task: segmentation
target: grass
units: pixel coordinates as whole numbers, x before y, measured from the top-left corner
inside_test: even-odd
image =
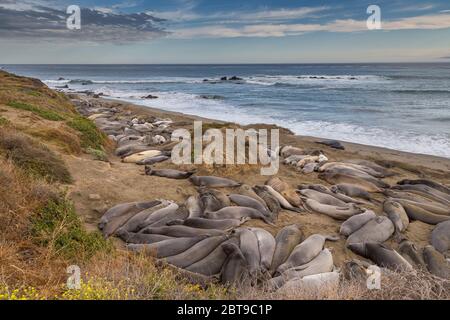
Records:
[[[59,147],[64,152],[68,154],[75,154],[77,155],[82,153],[82,149],[78,135],[70,129],[64,126],[57,128],[42,128],[26,130],[27,133],[36,138],[39,138],[46,142],[52,143],[54,145]]]
[[[54,111],[40,107],[35,106],[30,104],[24,103],[22,102],[12,101],[7,104],[7,105],[14,108],[22,110],[29,111],[39,116],[44,119],[52,121],[60,121],[64,120],[64,117],[63,117],[58,113]]]
[[[15,165],[19,167],[30,176],[37,178],[42,178],[50,182],[72,183],[72,178],[62,159],[44,145],[24,134],[17,131],[1,129],[0,132],[0,147],[5,153],[6,157],[12,161]]]
[[[67,124],[70,127],[78,131],[81,135],[81,146],[84,148],[90,148],[99,150],[103,149],[103,145],[105,144],[106,139],[106,135],[100,131],[92,121],[84,117],[78,116],[68,121]]]
[[[9,125],[10,123],[11,122],[7,119],[1,116],[0,117],[0,127],[3,126]]]
[[[88,147],[86,151],[89,154],[93,156],[95,160],[106,162],[110,161],[109,160],[107,154],[102,150],[95,149]]]

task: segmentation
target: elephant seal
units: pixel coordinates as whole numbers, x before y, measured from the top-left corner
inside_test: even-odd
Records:
[[[360,283],[365,283],[367,278],[367,270],[366,270],[371,264],[367,262],[359,260],[360,259],[352,259],[354,260],[349,260],[345,261],[341,269],[342,274],[345,280],[355,280]]]
[[[380,243],[368,242],[361,242],[357,243],[353,243],[349,245],[350,249],[357,254],[371,260],[379,266],[387,268],[395,271],[399,269],[409,270],[413,269],[412,265],[396,251],[390,248],[385,245]]]
[[[428,224],[434,225],[445,221],[449,221],[450,220],[450,216],[448,216],[438,215],[421,208],[418,206],[414,205],[409,202],[403,201],[400,199],[396,199],[396,201],[400,203],[402,205],[410,219],[415,220],[421,221]]]
[[[179,206],[176,210],[170,212],[163,217],[157,221],[145,227],[165,227],[171,221],[179,219],[183,220],[187,218],[189,213],[188,214],[188,210],[183,206]]]
[[[364,225],[348,237],[346,244],[348,246],[355,243],[371,242],[376,243],[381,243],[389,239],[395,231],[395,227],[390,219],[384,216],[379,216],[370,220]]]
[[[342,162],[346,163],[355,164],[363,166],[368,167],[377,172],[378,172],[386,177],[390,177],[396,175],[396,173],[390,171],[384,167],[377,164],[371,161],[358,159],[348,159],[350,160],[345,160]]]
[[[397,185],[392,187],[392,189],[397,190],[408,191],[425,197],[446,205],[450,205],[450,195],[444,193],[425,185],[415,184],[417,185]]]
[[[376,218],[378,216],[371,210],[367,210],[363,213],[352,216],[343,223],[342,224],[340,228],[340,234],[341,234],[345,236],[349,236],[356,231],[366,224],[369,221]]]
[[[138,232],[139,230],[139,226],[151,215],[158,210],[159,210],[166,207],[172,203],[166,200],[158,200],[161,202],[157,205],[141,211],[139,212],[128,220],[125,224],[120,227],[117,231],[122,230],[132,232]]]
[[[143,159],[135,163],[138,165],[151,165],[162,162],[166,161],[171,158],[170,157],[163,155],[159,155],[161,156],[155,156]]]
[[[162,155],[162,151],[158,150],[145,150],[147,151],[138,152],[124,158],[121,160],[125,163],[136,163],[147,158],[158,156]]]
[[[276,191],[271,187],[267,185],[263,187],[273,196],[273,197],[277,199],[280,204],[281,207],[287,210],[299,213],[301,212],[301,209],[294,207],[279,193]]]
[[[307,199],[305,202],[306,207],[311,210],[315,212],[327,215],[335,219],[340,220],[345,220],[352,216],[363,212],[362,208],[357,207],[356,204],[349,204],[344,207],[333,206],[322,204],[315,200]]]
[[[258,246],[260,254],[260,264],[264,271],[268,271],[271,267],[273,256],[275,251],[276,243],[275,238],[267,231],[263,229],[259,228],[249,228],[251,232],[252,232],[256,235],[258,242]]]
[[[286,261],[295,247],[301,242],[303,238],[303,234],[301,230],[295,225],[291,225],[285,227],[279,231],[275,238],[276,244],[275,251],[273,256],[272,263],[270,269],[270,273],[272,274],[276,271],[278,267]]]
[[[182,171],[171,169],[153,169],[149,166],[145,166],[145,174],[149,176],[155,176],[173,179],[186,179],[196,172],[196,170],[186,171]]]
[[[209,189],[202,187],[198,189],[200,201],[202,203],[203,213],[208,212],[217,211],[223,208],[231,205],[229,198],[223,193],[219,191],[213,189]]]
[[[320,294],[321,292],[334,290],[338,287],[340,278],[340,272],[334,271],[330,272],[316,274],[302,277],[303,278],[295,278],[288,281],[280,288],[277,291],[277,293],[290,295],[293,292],[299,292],[304,291],[311,294],[311,293]]]
[[[441,253],[445,255],[446,255],[450,254],[449,249],[450,251],[450,221],[446,221],[438,224],[434,229],[431,234],[431,243],[436,250]]]
[[[234,232],[239,238],[239,243],[240,249],[245,258],[246,259],[250,275],[255,276],[261,271],[261,257],[259,249],[258,239],[255,233],[254,233],[248,228],[239,228],[234,230]]]
[[[225,187],[237,187],[241,186],[241,183],[239,183],[233,180],[225,178],[213,176],[191,176],[189,179],[194,185],[214,188]]]
[[[353,176],[345,174],[329,172],[325,172],[318,175],[319,178],[326,181],[331,184],[341,184],[343,183],[356,185],[357,187],[365,190],[372,193],[381,192],[382,189],[370,181],[368,181],[360,177]]]
[[[252,208],[236,206],[232,206],[230,207],[226,207],[214,212],[205,212],[204,217],[211,219],[240,219],[244,217],[248,217],[254,219],[260,219],[269,224],[272,224],[272,222],[258,210]]]
[[[150,201],[146,202],[137,202],[125,204],[118,205],[108,210],[103,216],[100,221],[99,226],[102,231],[104,236],[108,237],[113,234],[130,219],[135,215],[141,211],[152,207],[161,203],[158,201]]]
[[[321,204],[329,205],[334,206],[343,207],[347,206],[347,203],[334,197],[334,196],[311,189],[306,189],[302,190],[298,190],[298,193],[305,197],[309,198],[310,199],[315,200]]]
[[[281,193],[286,190],[290,189],[290,187],[287,183],[283,181],[278,177],[273,177],[271,178],[265,182],[265,185],[271,186],[273,189],[280,193]]]
[[[336,166],[326,170],[325,173],[332,174],[340,174],[353,177],[359,178],[371,183],[375,185],[380,188],[389,188],[390,186],[386,183],[380,179],[376,178],[369,174],[365,172],[355,168],[343,166]]]
[[[442,184],[429,180],[425,179],[411,180],[404,179],[396,183],[399,185],[414,185],[418,184],[421,185],[425,185],[442,192],[447,194],[450,195],[450,188]]]
[[[219,274],[228,256],[226,252],[224,251],[223,246],[229,244],[239,245],[239,240],[235,237],[227,240],[220,245],[204,258],[194,263],[185,269],[191,272],[198,273],[207,276],[213,276]]]
[[[407,228],[409,224],[409,219],[407,214],[403,207],[400,203],[390,200],[386,200],[383,204],[383,210],[387,215],[389,218],[393,223],[397,232],[399,233],[404,232]]]
[[[421,267],[425,267],[425,263],[423,259],[422,254],[419,249],[418,249],[414,243],[406,239],[403,239],[400,243],[398,250],[399,253],[412,265],[420,268]]]
[[[142,251],[147,254],[154,257],[159,258],[163,258],[177,255],[187,250],[193,246],[201,241],[206,239],[206,236],[196,236],[198,237],[182,238],[178,238],[165,240],[151,244],[131,244],[127,245],[127,249],[134,251]]]
[[[149,150],[153,150],[153,148],[149,146],[144,145],[137,143],[139,144],[129,144],[122,146],[121,146],[115,150],[115,154],[120,157],[125,157],[128,155],[135,153],[144,152]]]
[[[247,264],[246,260],[242,252],[238,246],[232,243],[229,243],[222,245],[222,250],[227,254],[227,258],[225,262],[221,271],[221,278],[220,276],[221,283],[227,286],[238,286],[243,285],[246,279],[248,273]]]
[[[270,218],[272,214],[266,207],[256,200],[250,197],[237,194],[230,194],[229,197],[232,202],[239,206],[252,208],[255,209],[259,211],[266,216]]]
[[[340,193],[336,193],[332,192],[329,188],[323,185],[319,184],[313,184],[309,185],[299,185],[298,188],[300,190],[308,190],[308,189],[323,193],[338,199],[346,203],[350,203],[363,204],[367,202],[360,201]]]
[[[252,219],[248,217],[244,217],[240,219],[209,219],[198,217],[194,218],[189,218],[185,220],[177,219],[179,220],[174,220],[168,223],[168,225],[183,225],[195,228],[206,229],[228,230],[237,227]]]
[[[306,151],[303,149],[291,146],[285,146],[280,149],[280,155],[285,158],[286,158],[293,155],[307,155]]]
[[[157,242],[159,242],[165,240],[172,239],[172,237],[170,237],[162,235],[150,234],[146,234],[130,232],[127,231],[122,229],[120,229],[116,232],[116,236],[117,236],[127,243],[138,244],[151,244]]]
[[[228,239],[228,235],[220,235],[222,236],[209,237],[197,243],[185,251],[176,255],[170,256],[165,259],[167,263],[177,266],[177,267],[185,269],[189,266],[199,261],[204,258],[209,254],[222,243]]]
[[[347,196],[351,197],[355,197],[367,200],[372,200],[370,193],[365,190],[364,189],[354,185],[348,184],[342,183],[344,184],[339,184],[331,187],[330,190],[334,193],[341,193]]]
[[[164,235],[172,237],[194,237],[200,235],[217,236],[225,234],[223,230],[209,229],[205,229],[195,228],[187,226],[181,225],[171,225],[173,226],[153,227],[148,227],[140,231],[145,234],[155,234]]]
[[[172,202],[171,201],[169,205],[165,207],[155,211],[149,216],[139,225],[137,229],[140,230],[146,227],[151,226],[156,223],[157,223],[168,216],[172,217],[174,220],[173,215],[178,211],[179,207],[176,203]]]
[[[280,265],[276,270],[278,274],[283,274],[286,270],[300,266],[306,264],[311,261],[323,250],[326,240],[337,241],[340,237],[326,236],[318,234],[314,234],[309,237],[301,243],[295,247],[286,262]]]
[[[253,189],[258,196],[261,197],[266,204],[269,210],[271,211],[273,220],[277,219],[278,215],[278,214],[281,210],[281,206],[278,200],[263,187],[265,186],[255,186]]]
[[[289,189],[284,191],[280,194],[294,207],[299,208],[303,206],[303,202],[301,198],[298,194],[296,190],[292,189]]]
[[[416,200],[410,200],[402,198],[390,198],[394,201],[396,201],[400,203],[407,203],[413,205],[430,212],[437,215],[441,215],[450,216],[450,207],[446,207],[445,205],[434,202],[429,202],[425,200],[425,202],[420,196],[416,195]]]
[[[274,288],[277,289],[281,287],[288,281],[295,278],[302,278],[306,276],[314,275],[333,271],[333,258],[331,253],[328,249],[324,249],[312,260],[306,264],[289,269],[283,272],[280,276],[273,278],[269,281],[269,285]]]
[[[425,263],[430,273],[444,279],[450,279],[450,264],[445,258],[442,254],[437,251],[431,246],[425,246],[423,254]]]
[[[193,195],[195,196],[191,196],[185,201],[185,205],[189,213],[188,218],[192,218],[201,217],[203,214],[203,204],[201,201],[199,196]]]
[[[250,197],[256,200],[262,204],[263,206],[267,207],[266,202],[258,195],[256,193],[249,185],[243,184],[242,184],[237,191],[237,193],[242,195]]]

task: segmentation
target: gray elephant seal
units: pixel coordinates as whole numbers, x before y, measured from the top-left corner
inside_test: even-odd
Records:
[[[306,264],[292,268],[288,269],[281,275],[270,280],[269,283],[270,286],[277,289],[284,285],[288,281],[292,279],[302,278],[306,276],[314,275],[333,271],[333,258],[331,253],[328,249],[324,249],[311,261]]]
[[[263,206],[267,207],[266,202],[258,195],[256,193],[249,185],[244,184],[242,185],[241,185],[237,191],[239,194],[250,197],[256,200],[262,204]]]
[[[201,217],[203,214],[203,204],[201,201],[199,196],[195,195],[190,197],[185,201],[185,205],[189,213],[188,217],[191,218]]]
[[[245,258],[246,259],[250,275],[255,276],[261,269],[260,260],[261,262],[261,257],[259,249],[258,240],[255,233],[251,232],[249,228],[239,228],[234,230],[235,234],[239,236],[239,243],[240,249]]]
[[[173,179],[186,179],[188,178],[195,173],[195,170],[187,171],[182,171],[171,169],[153,169],[149,166],[145,166],[145,174],[149,176],[155,176]]]
[[[209,229],[228,230],[237,227],[252,219],[248,217],[244,217],[240,219],[217,219],[195,218],[189,218],[185,220],[177,219],[179,220],[174,220],[168,223],[168,225],[183,225],[195,228],[205,229]]]
[[[425,185],[442,192],[447,194],[450,195],[450,188],[442,184],[429,180],[424,179],[410,180],[405,179],[398,182],[396,183],[399,185],[414,185],[418,184],[421,185]]]
[[[396,175],[396,173],[390,171],[384,167],[377,164],[371,161],[358,159],[351,159],[349,160],[345,160],[342,162],[346,163],[355,164],[363,166],[368,167],[378,172],[386,177],[388,177]]]
[[[148,227],[140,231],[145,234],[155,234],[164,235],[172,237],[194,237],[200,235],[215,236],[224,235],[224,230],[206,229],[195,228],[191,227],[182,225],[172,225],[174,226],[156,227]]]
[[[352,203],[361,204],[366,203],[340,193],[335,193],[330,190],[330,189],[323,185],[317,184],[312,184],[310,185],[299,185],[298,188],[300,190],[306,190],[308,189],[323,193],[338,199],[346,203]]]
[[[352,216],[343,223],[342,224],[340,228],[340,234],[344,235],[345,236],[349,236],[353,233],[359,229],[369,221],[377,217],[377,215],[371,210],[367,210],[363,213]]]
[[[104,236],[108,237],[113,234],[130,219],[135,215],[141,211],[152,207],[161,203],[158,201],[149,201],[147,202],[137,202],[119,205],[116,206],[108,210],[100,220],[99,227],[102,231]]]
[[[349,245],[350,249],[357,254],[369,259],[376,263],[378,266],[387,268],[393,270],[403,269],[406,270],[412,270],[413,268],[409,262],[404,258],[396,251],[380,243],[368,242],[361,242],[359,243],[353,243]]]
[[[303,234],[301,230],[295,225],[291,225],[285,227],[279,231],[275,239],[276,243],[275,251],[273,256],[272,263],[270,269],[270,273],[272,274],[276,271],[278,267],[286,261],[296,246],[301,242],[303,238]]]
[[[227,243],[221,247],[228,256],[225,262],[221,271],[221,283],[227,286],[238,286],[243,285],[248,275],[247,263],[245,258],[240,249],[237,245],[231,243]]]
[[[198,189],[200,201],[202,203],[203,213],[217,211],[223,208],[231,205],[229,198],[223,193],[219,191],[213,189],[209,189],[202,187]]]
[[[225,178],[213,176],[192,176],[188,179],[195,185],[198,186],[202,186],[215,188],[222,187],[238,187],[242,184],[233,180]]]
[[[273,220],[277,220],[278,214],[281,210],[281,206],[277,199],[272,195],[262,186],[255,186],[253,189],[258,196],[261,197],[266,204],[269,210],[271,211]]]
[[[441,253],[445,255],[446,255],[450,254],[450,221],[446,221],[438,224],[434,229],[431,234],[431,243],[436,250]]]
[[[314,234],[309,237],[300,244],[296,246],[285,263],[281,264],[277,269],[277,273],[282,274],[287,270],[293,268],[306,264],[311,261],[323,250],[326,240],[337,241],[340,237],[326,236],[318,234]]]
[[[139,165],[151,165],[162,162],[166,161],[171,158],[165,155],[160,155],[162,156],[157,156],[146,158],[137,162],[136,164]]]
[[[368,181],[360,177],[353,176],[340,173],[325,172],[318,175],[319,178],[326,181],[331,184],[343,184],[343,183],[355,185],[359,188],[366,190],[368,192],[374,193],[383,191],[382,189],[370,181]]]
[[[297,192],[303,196],[316,201],[322,204],[341,207],[346,207],[347,203],[334,197],[334,196],[311,189],[305,189],[303,190],[297,190],[299,191]]]
[[[209,237],[197,243],[185,251],[179,254],[166,258],[166,262],[175,266],[186,269],[189,266],[199,261],[204,258],[209,254],[222,243],[228,239],[228,235],[220,235],[222,236]]]
[[[188,210],[182,205],[177,209],[171,212],[170,212],[156,222],[149,225],[146,227],[165,227],[171,221],[178,219],[185,220],[188,216]]]
[[[236,206],[231,207],[226,207],[214,212],[205,212],[205,217],[211,219],[240,219],[244,217],[248,217],[254,219],[260,219],[269,224],[273,223],[259,211],[252,208]]]
[[[412,265],[418,267],[425,267],[425,263],[423,259],[422,254],[417,246],[412,242],[407,240],[408,239],[403,239],[400,244],[398,250],[401,255]]]
[[[370,193],[363,189],[353,185],[349,184],[340,184],[333,186],[329,189],[334,193],[341,193],[347,196],[351,197],[355,197],[367,200],[372,200]]]
[[[399,233],[404,232],[407,228],[409,224],[409,219],[407,214],[403,207],[400,203],[390,200],[386,200],[383,205],[383,210],[387,215],[389,218],[393,223],[397,232]]]
[[[409,191],[409,192],[417,194],[433,200],[440,203],[447,205],[450,205],[450,195],[425,185],[415,184],[417,185],[397,185],[392,187],[392,189],[397,190]]]
[[[166,200],[162,200],[161,199],[160,204],[141,211],[132,217],[123,225],[116,231],[118,231],[122,230],[132,232],[138,232],[139,230],[139,226],[151,215],[155,212],[166,207],[172,203]]]
[[[139,233],[129,232],[125,230],[120,229],[116,232],[116,236],[117,236],[125,242],[127,243],[138,244],[151,244],[157,242],[159,242],[165,240],[172,239],[172,237],[164,236],[165,235],[147,234],[143,234]]]
[[[266,216],[270,218],[272,214],[266,207],[256,200],[250,197],[237,194],[230,194],[229,197],[232,202],[239,206],[252,208],[257,210]]]
[[[450,279],[450,264],[445,258],[442,254],[437,251],[431,246],[425,246],[423,254],[425,263],[430,273],[444,279]]]
[[[322,204],[315,200],[307,199],[305,202],[306,207],[315,212],[327,215],[335,219],[340,220],[345,220],[354,215],[362,213],[364,209],[358,208],[356,204],[349,204],[344,207],[333,206]]]
[[[331,174],[340,174],[353,177],[359,178],[371,183],[375,185],[380,188],[389,188],[390,186],[386,183],[379,179],[374,177],[367,173],[353,168],[347,167],[334,167],[332,168],[327,170],[324,172]]]
[[[235,237],[234,237],[224,242],[220,245],[204,258],[186,268],[188,271],[201,274],[207,276],[213,276],[219,274],[228,256],[226,252],[223,250],[223,246],[227,244],[231,244],[238,245],[240,241]]]
[[[268,271],[271,267],[273,256],[275,251],[276,243],[275,238],[267,231],[263,229],[259,228],[249,228],[251,232],[255,234],[258,241],[258,246],[260,254],[260,264],[264,271]]]
[[[346,244],[348,246],[355,243],[371,242],[376,243],[381,243],[389,239],[395,231],[395,227],[390,219],[384,216],[379,216],[369,221],[359,229],[350,235],[347,240]]]
[[[427,201],[425,198],[421,197],[418,195],[414,195],[416,199],[412,200],[406,199],[403,197],[395,198],[397,197],[391,197],[392,200],[400,203],[407,203],[413,205],[430,212],[437,215],[441,215],[450,216],[450,207],[446,207],[445,205],[438,203],[434,202],[431,200]]]
[[[115,154],[120,157],[125,157],[132,154],[141,152],[154,149],[152,147],[140,144],[128,144],[118,148],[115,150]]]
[[[425,223],[434,225],[445,221],[449,221],[450,220],[450,216],[448,216],[438,215],[421,208],[418,206],[414,205],[409,202],[403,201],[400,199],[396,199],[396,201],[400,203],[402,205],[410,219],[425,222]]]
[[[206,236],[196,236],[198,237],[182,238],[178,238],[165,240],[151,244],[133,244],[127,245],[127,248],[133,251],[142,251],[148,255],[153,256],[159,258],[163,258],[177,255],[192,247],[194,245],[203,240],[205,240]]]
[[[170,219],[176,219],[172,216],[176,215],[177,211],[180,207],[175,203],[171,202],[173,203],[168,202],[170,203],[169,205],[165,207],[155,211],[149,216],[139,225],[137,229],[139,230],[157,223],[163,219],[168,217],[168,216],[172,218]]]

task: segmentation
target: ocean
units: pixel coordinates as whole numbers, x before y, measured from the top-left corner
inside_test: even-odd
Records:
[[[440,156],[450,158],[450,62],[429,64],[294,64],[246,65],[3,65],[3,69],[17,74],[38,78],[51,87],[68,85],[67,91],[91,91],[104,94],[106,98],[116,98],[142,105],[243,124],[260,123],[273,123],[291,129],[295,134],[334,139],[410,152]],[[237,81],[220,81],[220,77],[240,77]],[[148,94],[155,95],[158,99],[144,99]]]

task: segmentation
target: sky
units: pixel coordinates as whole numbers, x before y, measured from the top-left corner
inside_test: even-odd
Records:
[[[32,64],[73,63],[104,63],[135,64],[158,63],[165,64],[202,63],[339,63],[362,62],[450,62],[450,0],[327,0],[117,0],[59,0],[0,0],[0,64],[28,63]],[[69,30],[65,22],[69,16],[66,12],[69,5],[78,5],[81,9],[81,30]],[[369,30],[366,22],[373,12],[366,12],[371,4],[380,7],[381,29]]]

